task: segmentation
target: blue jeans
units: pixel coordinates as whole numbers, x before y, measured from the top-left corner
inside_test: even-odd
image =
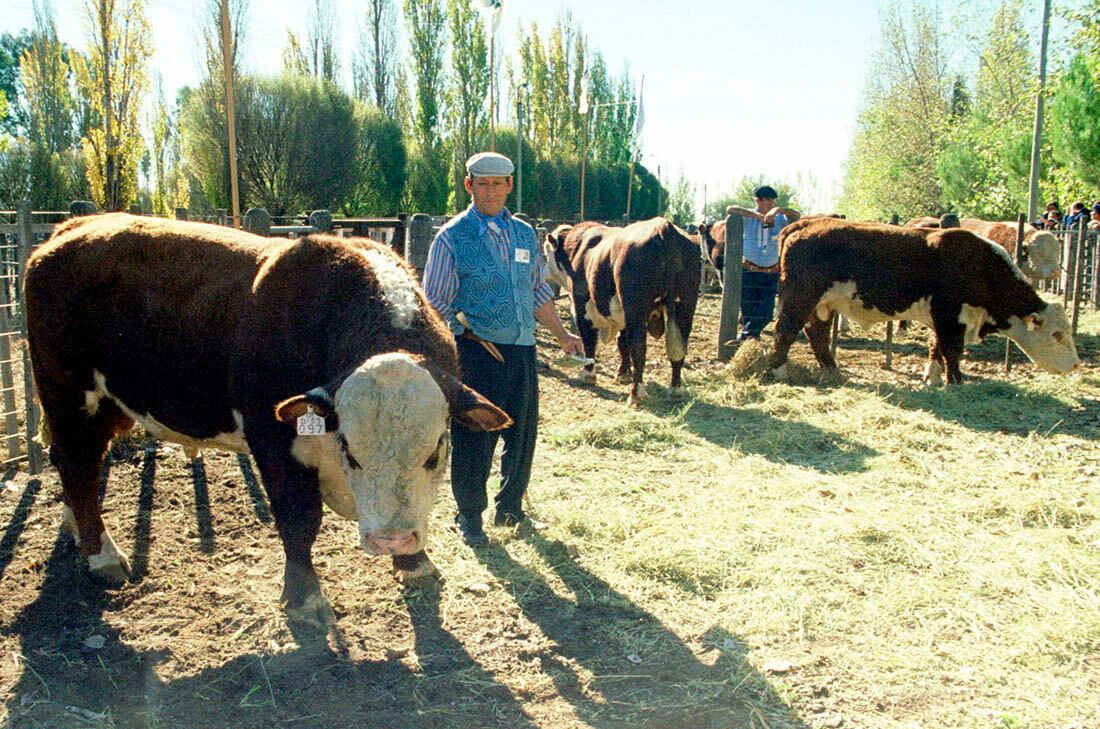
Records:
[[[745,270],[743,268],[741,278],[741,309],[742,329],[737,339],[740,341],[750,337],[759,338],[763,328],[772,320],[779,277],[779,273],[767,273]]]

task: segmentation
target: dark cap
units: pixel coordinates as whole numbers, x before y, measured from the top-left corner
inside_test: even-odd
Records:
[[[1100,213],[1100,202],[1097,202],[1092,206],[1091,211],[1094,213]]]
[[[774,200],[778,198],[778,194],[774,188],[768,185],[764,185],[754,189],[754,197],[762,199],[770,199]]]

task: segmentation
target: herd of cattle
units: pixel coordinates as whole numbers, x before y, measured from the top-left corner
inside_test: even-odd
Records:
[[[152,435],[194,449],[210,447],[252,454],[259,468],[286,556],[282,601],[290,618],[322,626],[334,620],[310,557],[325,506],[358,523],[361,546],[367,553],[391,555],[398,578],[409,584],[433,580],[438,573],[425,553],[429,516],[446,466],[448,416],[474,429],[497,430],[510,426],[508,415],[461,382],[453,338],[418,286],[413,270],[388,248],[368,240],[315,235],[278,243],[224,227],[111,214],[68,221],[30,258],[25,281],[29,349],[51,458],[62,479],[65,523],[93,574],[115,583],[131,576],[128,561],[102,522],[97,486],[102,461],[111,438],[139,423]],[[996,332],[1011,338],[1043,369],[1065,373],[1079,364],[1065,313],[1040,299],[1004,248],[969,230],[887,226],[811,216],[781,231],[780,313],[776,324],[772,368],[777,380],[785,377],[788,348],[803,329],[820,364],[833,368],[828,323],[836,311],[864,324],[904,318],[925,322],[933,331],[927,380],[959,382],[962,346]],[[587,355],[594,358],[597,342],[617,337],[621,379],[629,379],[631,404],[645,397],[646,334],[665,337],[674,388],[679,387],[700,286],[700,244],[667,220],[653,219],[618,229],[588,222],[556,229],[544,241],[549,279],[567,289]],[[1047,266],[1041,237],[1029,241],[1031,265]]]

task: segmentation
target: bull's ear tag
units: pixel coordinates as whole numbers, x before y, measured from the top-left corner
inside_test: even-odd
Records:
[[[326,432],[324,419],[314,413],[312,406],[307,406],[307,412],[296,419],[297,435],[315,436],[324,435]]]

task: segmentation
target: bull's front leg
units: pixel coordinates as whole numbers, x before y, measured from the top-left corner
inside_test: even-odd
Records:
[[[937,335],[934,332],[929,339],[929,357],[923,377],[922,382],[927,385],[933,387],[942,385],[943,380],[944,366],[944,359],[939,340]]]
[[[626,384],[632,382],[632,374],[631,370],[629,346],[626,334],[625,329],[618,334],[617,343],[620,359],[620,364],[616,379],[620,384]]]
[[[280,602],[290,622],[325,631],[335,623],[335,615],[328,600],[323,593],[312,560],[311,551],[320,528],[322,512],[322,501],[315,471],[300,464],[289,455],[289,444],[283,453],[274,450],[254,452],[285,554],[284,584]],[[263,442],[253,437],[249,442]],[[277,443],[281,440],[277,437],[270,440]]]
[[[396,577],[401,584],[409,588],[430,588],[439,585],[442,580],[441,572],[427,556],[426,551],[422,550],[412,555],[393,555],[393,569]]]
[[[831,351],[831,328],[833,316],[822,322],[815,312],[809,319],[804,328],[812,350],[817,360],[822,367],[828,369],[836,369],[837,365]]]
[[[964,347],[965,327],[959,320],[961,304],[957,302],[945,302],[933,299],[932,304],[932,314],[935,342],[945,367],[948,384],[957,384],[962,382],[962,375],[960,365]]]

